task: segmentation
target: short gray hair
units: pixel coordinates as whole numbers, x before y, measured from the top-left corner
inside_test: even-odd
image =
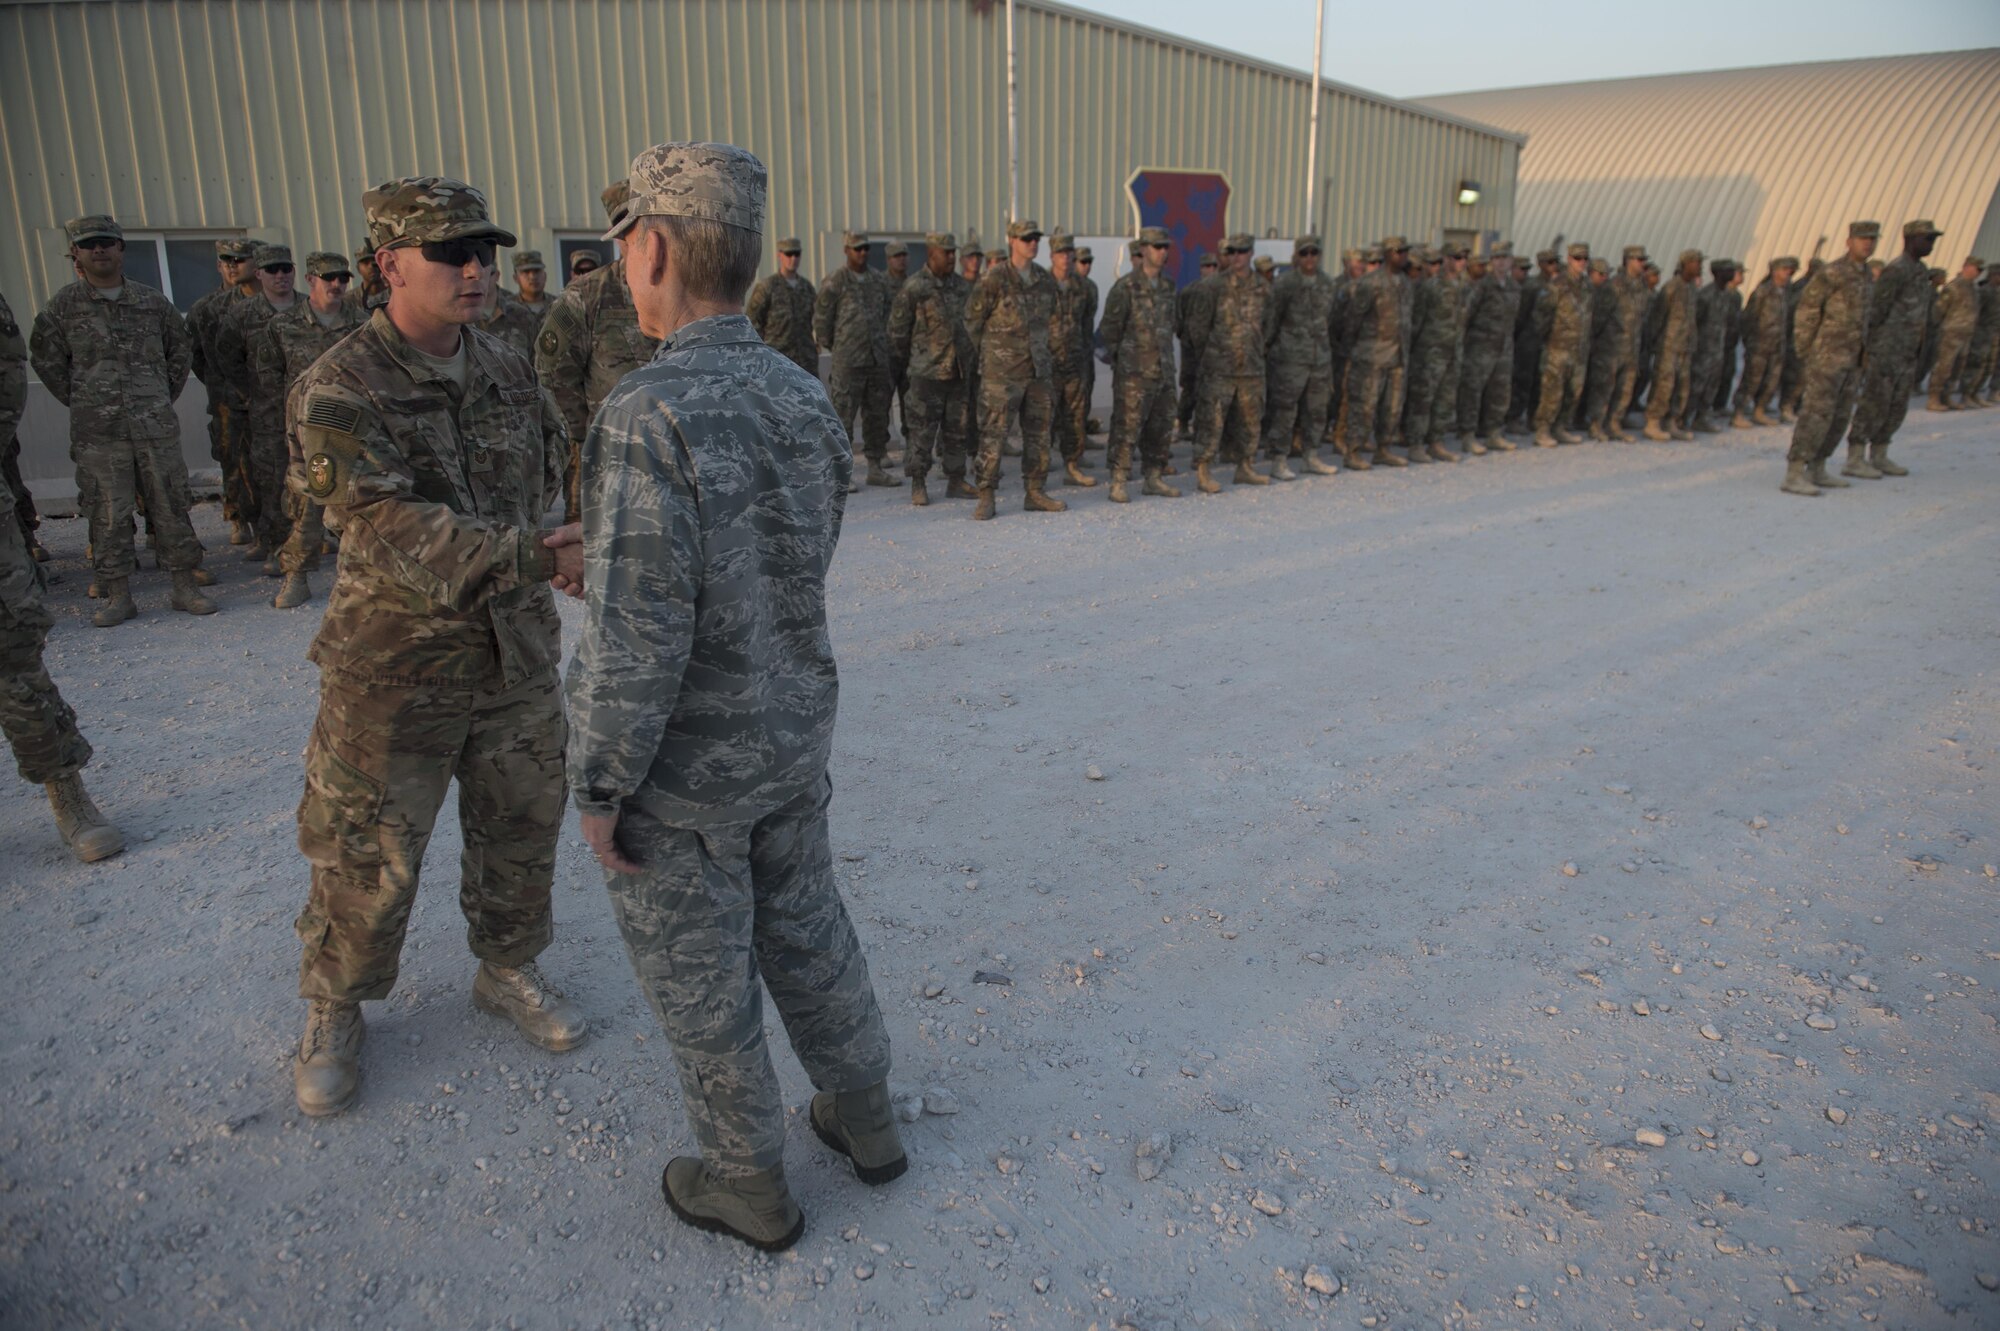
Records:
[[[639,220],[639,228],[661,233],[680,270],[687,293],[696,299],[731,304],[742,303],[756,277],[762,254],[762,237],[754,231],[710,219],[681,216],[647,215]]]

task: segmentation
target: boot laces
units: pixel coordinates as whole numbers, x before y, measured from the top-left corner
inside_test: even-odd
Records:
[[[536,961],[530,960],[520,966],[506,970],[495,967],[496,977],[503,980],[504,985],[532,1007],[541,1008],[563,998],[563,994],[540,970]]]
[[[302,1056],[306,1062],[335,1045],[347,1027],[356,1009],[329,1001],[316,1001],[311,1005]]]

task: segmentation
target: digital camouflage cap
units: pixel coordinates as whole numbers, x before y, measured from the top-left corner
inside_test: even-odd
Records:
[[[1253,262],[1254,269],[1260,273],[1273,272],[1276,266],[1275,259],[1268,255],[1258,255]]]
[[[536,250],[523,250],[516,253],[512,262],[513,269],[517,272],[528,270],[545,270],[546,266],[540,251]]]
[[[884,252],[886,257],[908,256],[908,244],[901,240],[891,240],[885,246]]]
[[[255,243],[247,238],[230,238],[216,241],[215,246],[216,255],[219,260],[236,261],[248,260],[254,253]]]
[[[1091,248],[1087,247],[1079,247],[1077,251],[1077,262],[1080,264],[1088,264],[1093,262],[1094,257]]]
[[[929,250],[954,251],[958,248],[956,238],[950,231],[934,231],[926,234],[925,243]]]
[[[614,223],[618,222],[631,194],[630,179],[620,179],[606,186],[600,193],[600,202],[608,220]]]
[[[363,206],[374,250],[461,239],[489,238],[505,248],[516,245],[516,237],[490,220],[486,198],[480,190],[463,182],[441,176],[403,177],[380,184],[363,195]]]
[[[306,271],[309,276],[325,278],[337,275],[351,275],[351,270],[347,256],[332,251],[316,251],[309,254],[306,263]]]
[[[1146,245],[1172,245],[1171,234],[1162,226],[1147,226],[1142,228],[1137,238],[1138,243]]]
[[[89,215],[69,220],[64,227],[68,245],[75,246],[86,240],[100,238],[124,239],[122,228],[111,215]]]
[[[797,237],[788,237],[778,241],[775,248],[777,253],[788,255],[798,255],[802,253],[802,243]]]
[[[653,146],[633,158],[629,177],[631,196],[602,239],[616,239],[644,216],[666,216],[702,219],[733,226],[761,236],[763,232],[768,177],[763,163],[752,153],[730,144],[710,142],[671,142]]]
[[[1049,253],[1052,255],[1059,252],[1067,251],[1074,252],[1075,244],[1073,235],[1063,231],[1057,231],[1049,235]]]
[[[1851,221],[1848,232],[1850,239],[1857,238],[1879,239],[1881,229],[1879,221]]]
[[[1006,231],[1008,239],[1039,239],[1044,233],[1038,223],[1031,219],[1019,219],[1008,224]]]
[[[276,265],[289,265],[294,263],[292,252],[288,245],[272,243],[259,243],[252,256],[253,265],[260,269]]]
[[[1248,233],[1232,233],[1226,237],[1223,248],[1225,252],[1248,252],[1254,249],[1254,238]]]

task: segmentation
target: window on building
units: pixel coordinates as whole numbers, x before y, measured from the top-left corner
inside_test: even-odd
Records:
[[[176,233],[126,232],[126,276],[161,290],[177,308],[185,314],[199,298],[220,286],[221,278],[217,268],[214,246],[216,240],[241,236],[241,231],[196,234]]]

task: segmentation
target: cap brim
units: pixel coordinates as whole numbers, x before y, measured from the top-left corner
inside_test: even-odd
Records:
[[[72,245],[81,243],[88,240],[103,238],[118,240],[124,240],[123,235],[117,232],[98,230],[94,230],[74,236],[70,241]]]
[[[465,239],[490,238],[503,247],[513,247],[518,243],[515,235],[489,221],[468,221],[448,226],[439,234],[432,238],[437,241]]]
[[[639,219],[639,214],[626,211],[613,218],[610,228],[598,238],[602,241],[609,242],[618,240],[634,227]]]

